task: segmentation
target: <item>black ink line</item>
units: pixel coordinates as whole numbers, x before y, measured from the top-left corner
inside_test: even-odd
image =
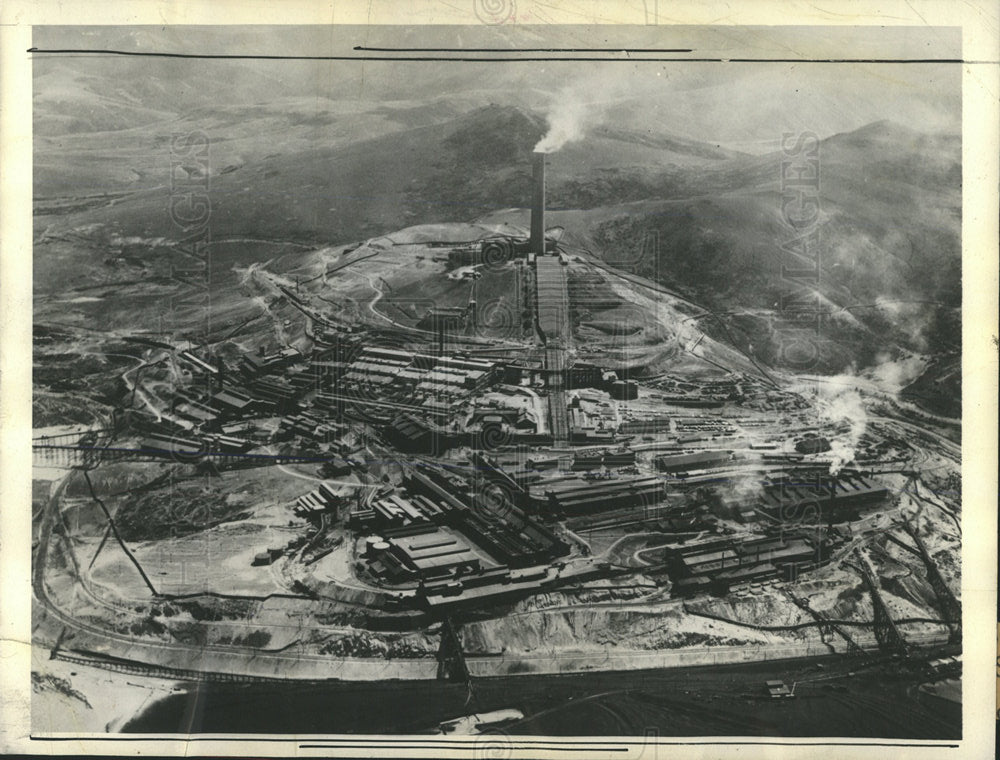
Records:
[[[624,48],[609,47],[605,48],[491,48],[417,47],[412,48],[402,47],[373,47],[358,45],[352,49],[358,51],[387,52],[441,52],[464,53],[520,53],[529,52],[536,53],[540,52],[561,53],[596,53],[600,52],[617,53],[692,53],[693,49]]]
[[[832,747],[841,746],[864,747],[916,747],[939,748],[959,748],[959,744],[895,743],[857,742],[787,742],[746,740],[738,742],[728,741],[679,741],[642,740],[632,743],[644,746],[699,746],[708,745],[731,746],[773,746]],[[297,748],[306,749],[366,748],[370,745],[318,744],[300,744]],[[468,742],[457,740],[443,747],[445,748],[479,747],[499,740]],[[613,747],[591,748],[579,747],[560,749],[560,751],[629,751],[628,747],[620,748],[620,743]],[[531,745],[531,740],[518,737],[517,742],[530,746],[505,746],[504,749],[553,749]],[[390,739],[372,739],[364,741],[376,744],[383,743],[392,746],[400,746]],[[399,748],[437,748],[429,745],[413,745]],[[609,743],[593,742],[594,745]],[[550,738],[542,741],[554,741]]]
[[[450,743],[442,744],[391,744],[394,749],[455,749],[465,746],[488,746],[504,742],[500,745],[506,750],[529,750],[555,752],[630,752],[629,747],[619,744],[612,747],[579,747],[539,746],[534,744],[518,743],[519,744],[509,743],[502,739],[487,738],[486,740],[469,744]],[[369,744],[299,744],[298,749],[363,749],[372,748]]]
[[[154,57],[184,59],[350,61],[449,62],[586,62],[739,63],[788,63],[799,64],[816,63],[839,64],[934,64],[995,65],[1000,61],[936,58],[918,59],[842,58],[817,59],[799,58],[717,58],[583,57],[570,56],[556,57],[501,57],[411,56],[324,56],[236,54],[178,53],[115,50],[111,49],[45,49],[32,47],[25,52],[35,54],[60,55],[99,55],[137,57]]]
[[[178,734],[174,736],[167,735],[153,736],[93,736],[61,735],[55,736],[37,735],[29,735],[29,741],[59,742],[64,741],[85,741],[116,742],[157,741],[238,741],[242,740],[260,742],[285,742],[296,741],[292,735],[288,738],[268,736],[256,737],[252,734],[232,735],[217,735],[203,736]]]
[[[725,741],[679,741],[653,740],[637,737],[639,741],[604,742],[600,741],[586,742],[565,741],[560,744],[614,745],[629,744],[698,746],[707,745],[739,746],[754,745],[783,746],[834,746],[892,747],[958,748],[960,744],[913,742],[909,743],[901,742],[892,743],[878,742],[788,742],[744,740],[739,742]],[[106,736],[60,735],[56,736],[28,735],[31,741],[85,741],[106,742],[170,741],[210,741],[289,742],[295,741],[294,737],[256,736],[252,734],[221,735],[215,734],[206,736],[178,734],[154,736]],[[353,741],[364,741],[366,746],[384,744],[392,746],[402,741],[414,741],[410,739],[373,738]],[[482,740],[469,741],[455,740],[449,744],[454,747],[469,746],[482,746]],[[542,742],[553,742],[553,738],[543,739],[533,739],[529,737],[517,737],[520,744],[536,744]],[[335,749],[344,745],[332,743],[323,745],[297,745],[301,748],[312,748]]]

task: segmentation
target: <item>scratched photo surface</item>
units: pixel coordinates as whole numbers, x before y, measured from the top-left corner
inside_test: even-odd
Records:
[[[452,27],[35,27],[33,43],[33,211],[32,732],[51,733],[451,735],[494,754],[523,737],[834,737],[954,740],[961,737],[961,38],[956,28],[511,27],[501,3],[477,3],[481,24]]]

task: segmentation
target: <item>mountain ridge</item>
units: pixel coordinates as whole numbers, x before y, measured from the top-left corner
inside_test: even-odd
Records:
[[[206,180],[212,237],[270,239],[319,246],[378,236],[419,223],[469,222],[502,209],[516,209],[501,220],[524,225],[530,190],[530,154],[547,127],[542,114],[520,106],[492,103],[455,113],[362,106],[334,116],[322,109],[284,111],[276,104],[232,110],[220,121],[213,107],[175,123],[140,125],[125,148],[112,132],[77,137],[60,148],[47,140],[36,142],[36,184],[40,190],[59,188],[71,197],[90,195],[102,184],[121,195],[80,207],[62,201],[59,193],[36,201],[36,236],[82,235],[97,251],[117,239],[183,239],[188,232],[171,219],[169,164],[161,154],[176,129],[201,130],[212,138]],[[718,311],[773,309],[782,298],[781,265],[792,231],[782,219],[781,150],[756,156],[666,133],[653,135],[622,128],[597,128],[548,157],[548,195],[551,221],[573,218],[567,237],[614,261],[639,248],[651,233],[659,241],[656,256],[642,273]],[[818,141],[822,281],[816,294],[829,308],[837,345],[825,362],[830,369],[870,362],[879,352],[879,332],[917,349],[955,339],[955,311],[960,308],[960,139],[882,120]],[[731,330],[773,362],[778,357],[759,318],[733,316]],[[888,301],[941,302],[941,309],[911,315],[858,305]],[[132,172],[113,182],[94,182],[90,172],[124,165]],[[68,262],[85,282],[90,276],[86,259]],[[36,270],[38,292],[48,291],[45,271]]]

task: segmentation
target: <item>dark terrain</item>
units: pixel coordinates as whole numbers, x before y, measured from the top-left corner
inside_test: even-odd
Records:
[[[956,739],[961,737],[961,706],[923,695],[917,689],[921,677],[889,662],[873,666],[840,656],[835,659],[629,672],[475,679],[470,689],[461,684],[396,682],[379,684],[334,683],[226,686],[209,684],[163,699],[125,727],[128,732],[242,733],[251,730],[268,733],[413,733],[429,731],[442,721],[467,714],[510,708],[520,709],[526,717],[501,729],[510,735],[587,736],[644,736],[651,727],[661,736],[781,736],[870,737],[920,739]],[[764,681],[783,678],[789,686],[798,681],[794,699],[774,700],[766,698]]]

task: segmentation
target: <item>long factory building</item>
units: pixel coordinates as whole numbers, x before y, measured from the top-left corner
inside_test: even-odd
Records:
[[[667,546],[663,549],[662,556],[674,585],[674,594],[680,596],[706,592],[727,593],[733,586],[781,577],[791,577],[798,571],[814,567],[828,557],[828,547],[812,544],[800,538],[761,537],[740,540],[726,537],[714,537],[705,540]]]
[[[877,504],[890,496],[887,488],[855,472],[844,472],[834,477],[820,472],[810,477],[806,474],[787,477],[783,480],[766,485],[756,507],[760,511],[772,517],[780,517],[795,513],[801,513],[811,508],[818,508],[826,517],[835,518],[846,512]]]
[[[514,505],[506,505],[502,512],[493,512],[484,507],[472,508],[466,502],[470,496],[458,489],[448,476],[431,469],[421,471],[413,467],[407,477],[409,495],[392,494],[373,501],[370,507],[356,509],[350,516],[354,526],[378,536],[368,547],[371,571],[391,581],[410,579],[428,580],[460,574],[464,577],[490,567],[504,567],[515,569],[548,562],[569,552],[569,547],[552,530],[532,519]]]
[[[652,505],[665,497],[665,482],[658,476],[623,478],[604,480],[590,480],[575,478],[547,482],[531,488],[532,504],[540,511],[558,514],[580,514],[640,504]]]

